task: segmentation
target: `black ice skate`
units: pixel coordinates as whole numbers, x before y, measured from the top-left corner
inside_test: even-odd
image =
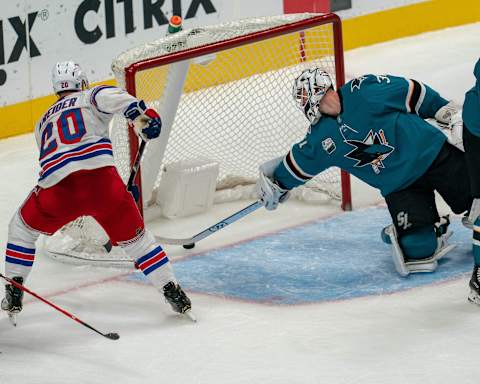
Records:
[[[166,299],[171,306],[173,310],[178,313],[187,315],[192,321],[196,321],[191,312],[191,302],[185,293],[179,285],[172,282],[168,282],[163,288],[163,292]]]
[[[8,312],[9,318],[12,324],[16,327],[16,316],[22,309],[23,291],[19,288],[16,287],[11,284],[5,285],[5,296],[1,302],[1,309]],[[19,284],[23,284],[23,277],[13,277],[12,281],[13,280]]]
[[[472,271],[472,276],[469,283],[470,289],[470,293],[468,297],[468,300],[473,303],[480,305],[480,270],[479,266],[474,266],[473,273]]]

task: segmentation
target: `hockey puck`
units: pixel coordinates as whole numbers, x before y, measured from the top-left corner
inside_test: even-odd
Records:
[[[120,336],[118,333],[112,332],[113,333],[104,334],[105,337],[111,340],[117,340],[121,337]]]
[[[193,249],[195,247],[195,243],[191,243],[189,244],[184,244],[183,247],[185,249]]]

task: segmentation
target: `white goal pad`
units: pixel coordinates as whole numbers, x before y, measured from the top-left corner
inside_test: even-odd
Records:
[[[219,172],[219,166],[218,162],[206,159],[198,158],[200,159],[182,160],[164,165],[163,172],[156,198],[156,203],[161,207],[162,215],[168,218],[174,218],[188,216],[204,212],[211,208],[213,203],[217,180]]]

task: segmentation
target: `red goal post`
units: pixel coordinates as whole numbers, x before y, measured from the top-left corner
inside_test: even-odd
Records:
[[[193,156],[189,149],[171,147],[176,140],[177,144],[191,136],[193,145],[200,135],[211,135],[204,129],[219,125],[218,121],[207,123],[201,132],[193,133],[191,127],[201,126],[200,121],[209,120],[208,108],[215,109],[226,97],[216,99],[212,88],[224,88],[231,83],[242,89],[243,95],[239,98],[252,100],[252,105],[247,106],[243,115],[225,111],[234,104],[234,100],[225,101],[224,109],[210,113],[217,115],[225,112],[224,119],[227,123],[242,119],[246,114],[250,115],[253,107],[263,102],[262,108],[274,114],[280,114],[286,109],[289,115],[297,113],[296,120],[302,111],[291,112],[289,108],[294,104],[291,97],[286,97],[276,106],[270,106],[275,96],[264,99],[262,94],[248,93],[254,88],[251,83],[243,84],[248,78],[267,77],[258,88],[267,88],[280,81],[275,71],[280,71],[282,80],[290,93],[294,78],[309,65],[322,66],[334,76],[337,88],[345,83],[341,22],[336,14],[296,14],[252,19],[183,31],[139,48],[135,48],[120,55],[112,65],[118,82],[131,94],[144,99],[158,109],[164,122],[160,144],[149,143],[153,148],[146,154],[141,170],[137,175],[136,184],[143,188],[143,199],[151,200],[151,194],[160,177],[162,164],[169,160],[169,154],[176,152],[183,152]],[[287,135],[275,132],[279,122],[264,123],[259,117],[255,122],[255,134],[260,125],[272,124],[271,139],[278,134],[282,143],[274,143],[264,151],[259,149],[255,155],[248,154],[247,158],[255,157],[247,169],[246,161],[234,151],[242,145],[235,143],[230,153],[231,158],[239,156],[237,163],[233,165],[235,177],[250,179],[260,163],[286,152],[293,142],[291,136],[299,140],[308,128],[305,118],[303,123],[289,123],[301,127],[288,127],[301,132]],[[343,171],[335,170],[340,175],[335,184],[338,191],[326,193],[341,200],[341,207],[345,210],[351,210],[351,196],[349,175]],[[179,128],[180,120],[195,112],[195,104],[181,109],[189,95],[205,92],[209,95],[197,98],[207,111],[200,118],[183,125],[191,128]],[[175,79],[178,95],[165,91],[168,86],[168,76],[178,76],[178,68],[189,61],[181,80]],[[131,165],[138,150],[139,141],[131,128],[128,133],[129,161]],[[216,158],[216,149],[208,149],[207,143],[201,155]],[[211,137],[212,144],[224,140],[228,143],[235,140],[215,137],[212,132]],[[179,99],[166,107],[161,97]],[[241,140],[246,141],[252,127],[246,127]],[[271,59],[278,51],[285,54],[286,59]],[[195,71],[203,73],[197,80],[191,78]],[[144,169],[146,165],[150,168],[148,177],[146,182]],[[221,158],[220,164],[233,162],[228,158]],[[124,122],[117,122],[116,127],[125,127]],[[145,183],[150,185],[150,191],[146,194]],[[243,56],[234,52],[243,48]],[[232,59],[225,59],[223,55],[231,55]],[[265,120],[269,114],[262,112]],[[178,129],[186,131],[177,134]],[[141,209],[144,204],[140,201],[139,205]],[[216,60],[222,63],[216,66]],[[265,140],[265,135],[258,140]]]

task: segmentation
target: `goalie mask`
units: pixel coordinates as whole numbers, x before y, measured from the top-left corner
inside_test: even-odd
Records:
[[[293,97],[298,108],[302,110],[311,124],[317,123],[321,116],[320,107],[320,101],[329,89],[333,87],[332,79],[328,73],[317,68],[313,69],[308,69],[302,72],[300,76],[295,79],[293,90]]]
[[[88,89],[89,85],[88,80],[86,76],[79,65],[72,61],[66,61],[64,62],[59,62],[53,67],[52,72],[52,80],[53,88],[56,93],[67,91],[80,91]]]

